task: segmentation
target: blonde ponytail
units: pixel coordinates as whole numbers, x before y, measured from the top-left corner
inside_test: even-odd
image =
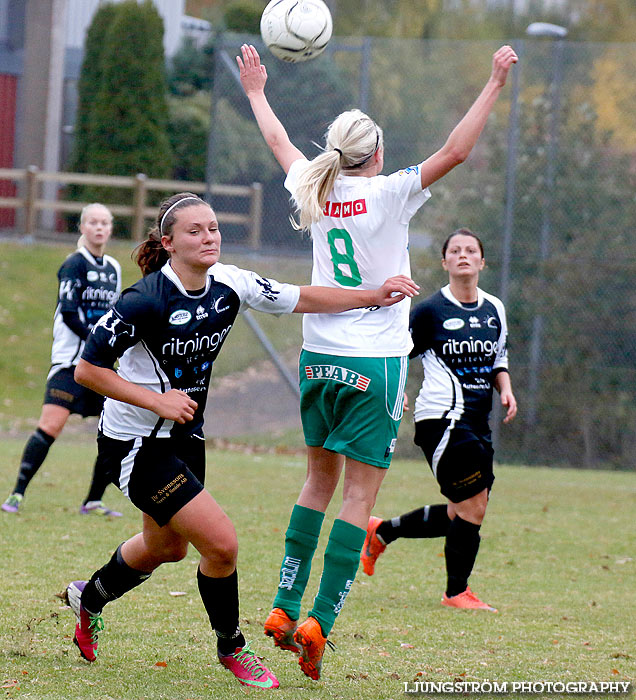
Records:
[[[382,131],[369,116],[357,109],[342,113],[330,125],[326,134],[326,145],[322,153],[308,163],[299,175],[294,196],[296,211],[299,217],[298,223],[292,222],[295,228],[309,232],[312,225],[322,217],[324,208],[337,177],[343,171],[352,175],[357,174],[356,170],[364,167],[383,144],[383,136]]]

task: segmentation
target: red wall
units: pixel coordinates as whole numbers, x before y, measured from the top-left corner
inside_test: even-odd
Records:
[[[0,74],[0,168],[13,168],[14,159],[16,109],[17,77],[12,75]],[[15,209],[0,208],[0,227],[14,227]],[[12,182],[0,180],[0,197],[15,196],[16,192],[15,186]]]

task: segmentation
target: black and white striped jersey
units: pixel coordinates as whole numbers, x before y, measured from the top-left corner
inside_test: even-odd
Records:
[[[117,260],[105,254],[102,258],[95,258],[86,247],[81,247],[67,258],[58,271],[58,300],[54,316],[52,353],[51,354],[51,367],[48,378],[61,368],[68,368],[78,363],[84,346],[84,340],[64,322],[63,314],[69,312],[78,315],[79,323],[85,328],[84,338],[102,316],[116,300],[121,290],[121,268]]]
[[[414,421],[444,418],[482,424],[487,421],[492,405],[493,383],[496,373],[508,369],[507,340],[507,329],[504,306],[499,299],[478,289],[478,301],[474,304],[463,304],[454,297],[449,284],[413,309],[410,319],[410,327],[414,345],[411,357],[421,356],[425,378],[415,403]]]
[[[212,366],[239,312],[248,307],[274,314],[291,313],[297,305],[300,293],[299,287],[260,277],[256,273],[217,263],[210,268],[205,289],[193,292],[186,290],[168,262],[161,270],[150,274],[124,291],[115,306],[101,318],[89,337],[82,357],[91,364],[101,367],[110,367],[119,358],[118,374],[124,379],[162,394],[174,388],[186,392],[198,405],[193,420],[184,425],[160,418],[152,411],[107,398],[100,420],[100,429],[109,437],[116,439],[130,439],[134,437],[166,437],[201,433]]]

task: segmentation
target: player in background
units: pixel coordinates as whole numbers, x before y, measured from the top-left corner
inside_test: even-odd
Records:
[[[481,601],[471,590],[468,583],[480,545],[480,532],[494,478],[491,433],[488,421],[495,387],[499,393],[501,404],[506,412],[503,422],[508,423],[516,416],[517,407],[508,370],[506,311],[501,301],[478,287],[479,274],[485,265],[483,245],[480,239],[468,229],[462,228],[450,235],[442,247],[442,265],[449,275],[449,284],[413,309],[410,324],[414,347],[410,357],[422,357],[424,380],[415,404],[415,442],[423,451],[447,503],[425,506],[391,519],[370,518],[361,558],[365,574],[373,575],[377,559],[385,550],[387,545],[399,538],[445,538],[445,559],[447,574],[447,586],[441,602],[448,607],[497,611],[493,607]]]
[[[86,206],[81,212],[77,250],[67,258],[58,271],[58,299],[54,317],[52,353],[43,406],[36,430],[29,438],[24,449],[14,490],[0,507],[7,513],[17,513],[29,484],[43,463],[53,442],[59,437],[71,413],[79,414],[83,417],[100,415],[104,397],[76,383],[73,377],[74,369],[79,360],[87,337],[93,327],[117,298],[121,289],[121,269],[118,261],[103,252],[112,232],[112,216],[108,208],[97,202]],[[121,517],[121,513],[107,508],[102,500],[108,482],[104,480],[98,459],[95,463],[89,491],[80,508],[80,513]]]
[[[264,628],[276,645],[297,653],[303,673],[318,680],[327,638],[355,579],[369,516],[393,453],[402,412],[408,360],[412,344],[408,329],[408,304],[390,308],[356,310],[345,314],[306,316],[303,321],[304,342],[300,362],[301,414],[308,454],[307,477],[290,518],[276,597]],[[439,151],[425,160],[387,176],[381,176],[384,152],[382,129],[358,109],[341,113],[329,127],[323,152],[309,162],[292,142],[264,96],[267,73],[254,46],[243,45],[238,60],[241,81],[261,132],[287,176],[285,186],[290,191],[299,215],[299,227],[311,233],[313,244],[312,283],[344,288],[368,288],[387,276],[399,273],[409,275],[408,228],[410,219],[430,196],[428,187],[466,159],[474,145],[517,57],[509,45],[494,53],[491,75],[484,89]],[[319,590],[306,621],[297,626],[303,597],[326,509],[344,470],[343,502],[329,536]]]
[[[239,610],[236,533],[232,522],[204,486],[205,466],[203,418],[212,366],[238,314],[247,307],[270,313],[339,312],[359,306],[394,305],[417,292],[417,286],[406,276],[396,276],[377,289],[365,291],[287,285],[219,262],[221,238],[214,210],[196,195],[182,192],[162,202],[157,221],[136,256],[145,277],[121,294],[121,298],[93,329],[76,370],[76,381],[107,396],[100,420],[97,446],[106,474],[143,514],[143,531],[120,545],[110,560],[87,581],[74,581],[67,586],[67,599],[77,618],[74,640],[85,660],[95,661],[103,607],[145,581],[163,563],[183,560],[191,542],[201,555],[197,576],[199,592],[217,638],[217,658],[245,686],[274,689],[279,683],[248,646],[239,626]],[[111,369],[118,358],[118,372]]]

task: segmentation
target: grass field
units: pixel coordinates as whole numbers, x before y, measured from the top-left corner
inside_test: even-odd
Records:
[[[336,652],[326,651],[322,681],[314,682],[302,675],[292,655],[274,648],[261,632],[274,592],[287,518],[304,476],[303,457],[210,451],[207,485],[238,526],[242,628],[282,682],[276,698],[383,700],[407,698],[403,684],[415,681],[633,681],[636,677],[634,612],[636,608],[634,508],[636,504],[635,474],[499,467],[472,586],[479,595],[499,608],[499,615],[448,610],[438,604],[445,584],[441,540],[395,542],[383,556],[372,579],[360,573],[332,635]],[[183,562],[162,567],[148,582],[106,608],[98,662],[91,665],[81,660],[72,642],[73,615],[56,596],[70,580],[87,577],[139,526],[139,514],[112,486],[107,493],[108,503],[124,511],[123,518],[106,521],[76,513],[87,484],[94,454],[93,440],[67,433],[61,438],[31,486],[19,515],[0,514],[3,553],[0,574],[0,683],[6,698],[154,700],[235,699],[245,692],[215,660],[215,645],[196,589],[196,555],[193,550]],[[375,512],[386,517],[438,499],[435,483],[422,462],[395,461],[382,488]],[[4,439],[0,444],[0,497],[12,488],[23,439]],[[304,609],[308,609],[317,586],[319,564],[312,574]],[[324,531],[317,557],[321,557],[327,535]]]

